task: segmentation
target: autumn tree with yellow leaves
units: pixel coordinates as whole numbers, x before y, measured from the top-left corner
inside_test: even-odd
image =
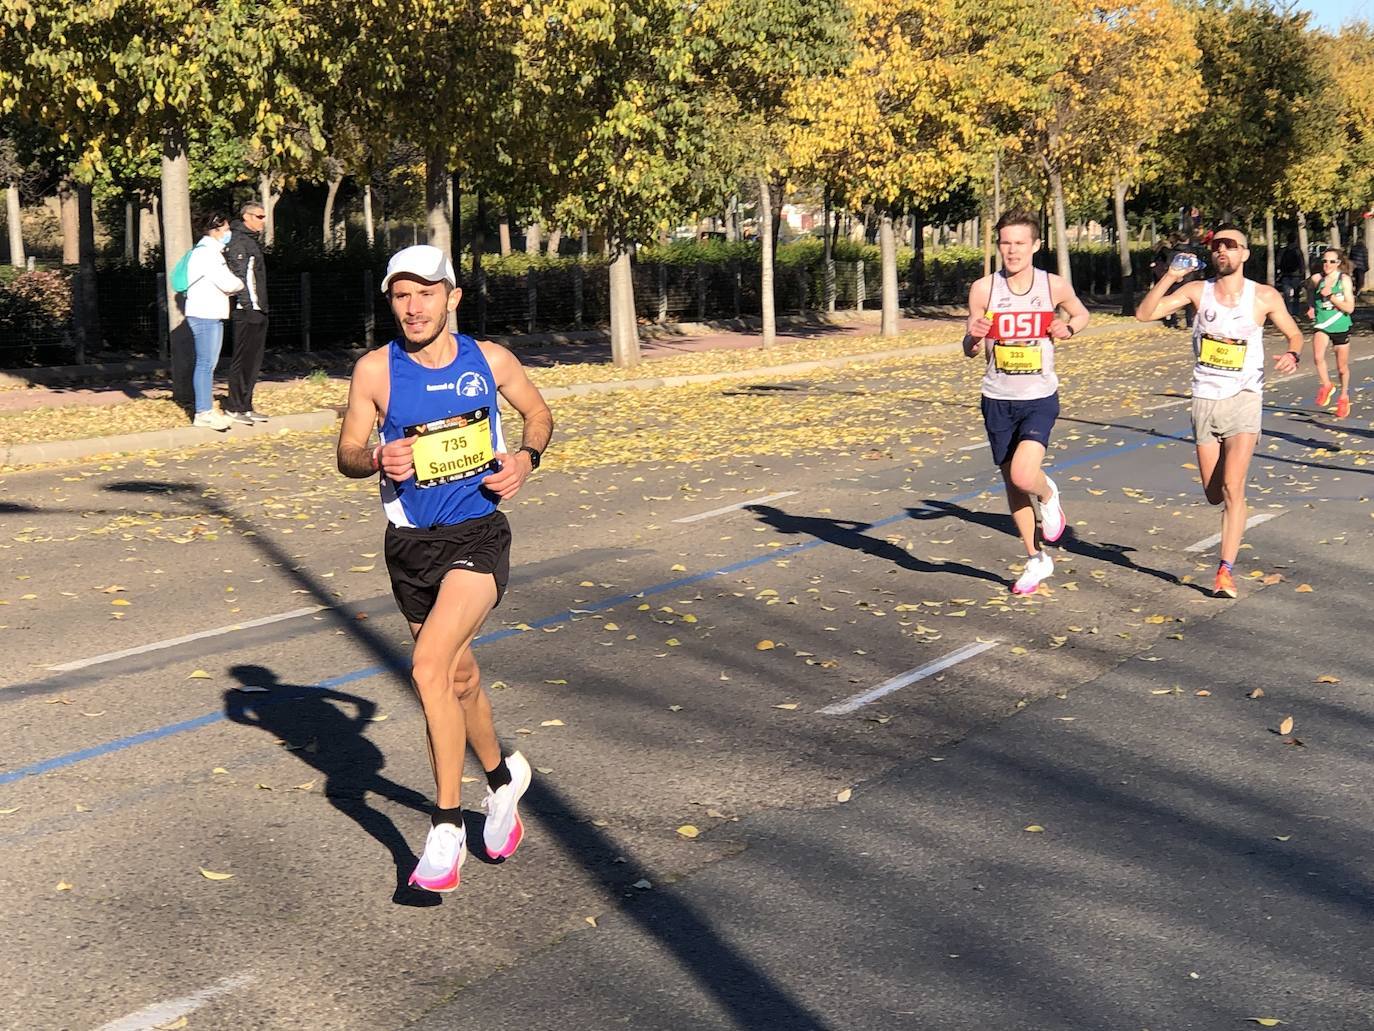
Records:
[[[972,5],[964,0],[848,0],[856,40],[851,60],[837,76],[800,81],[789,95],[788,153],[793,164],[813,179],[827,183],[856,206],[872,205],[879,212],[882,265],[882,334],[890,336],[897,333],[897,276],[893,214],[901,204],[934,205],[979,170],[985,149],[993,138],[992,127],[979,117],[981,102],[998,91],[995,55],[988,51]]]

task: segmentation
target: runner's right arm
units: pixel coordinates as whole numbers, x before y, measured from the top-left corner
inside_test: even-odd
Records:
[[[987,316],[987,312],[991,289],[991,277],[984,277],[973,283],[969,293],[969,313],[962,345],[966,357],[974,357],[980,353],[982,342],[992,330],[992,324]]]
[[[1155,283],[1142,299],[1135,310],[1135,318],[1142,322],[1150,322],[1165,318],[1189,304],[1198,305],[1203,284],[1197,281],[1182,284],[1172,293],[1168,293],[1169,289],[1183,280],[1184,276],[1169,267],[1161,279]]]
[[[369,447],[369,442],[382,410],[379,399],[387,381],[387,348],[380,348],[362,356],[355,365],[350,384],[347,408],[341,423],[337,449],[337,466],[342,474],[351,478],[367,478],[383,471],[393,481],[404,481],[414,474],[411,437]]]

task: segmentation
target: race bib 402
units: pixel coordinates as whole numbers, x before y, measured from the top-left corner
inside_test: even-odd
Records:
[[[1214,337],[1204,335],[1201,339],[1198,357],[1198,363],[1203,366],[1221,371],[1236,372],[1243,370],[1247,346],[1247,341]]]

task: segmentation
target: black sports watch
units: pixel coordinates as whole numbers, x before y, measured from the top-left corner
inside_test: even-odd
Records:
[[[522,451],[529,455],[531,462],[532,470],[538,470],[541,460],[541,452],[530,446],[523,446],[517,450]]]

